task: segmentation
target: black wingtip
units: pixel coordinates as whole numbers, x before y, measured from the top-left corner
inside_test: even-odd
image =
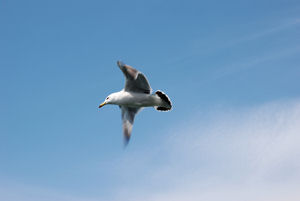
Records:
[[[172,105],[171,101],[167,95],[163,92],[159,90],[158,90],[154,93],[156,94],[166,103],[167,107],[163,106],[161,106],[155,107],[156,110],[163,111],[168,111],[172,109]]]

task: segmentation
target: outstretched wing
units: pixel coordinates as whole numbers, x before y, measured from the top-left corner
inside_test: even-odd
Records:
[[[125,145],[127,145],[129,141],[131,134],[134,121],[135,116],[138,112],[141,109],[139,108],[130,107],[120,106],[122,113],[122,114],[123,132]]]
[[[125,76],[126,79],[125,86],[124,90],[126,91],[140,93],[150,94],[151,92],[151,88],[149,83],[145,76],[140,72],[132,67],[123,63],[120,61],[117,62],[117,63],[119,67],[122,71]]]

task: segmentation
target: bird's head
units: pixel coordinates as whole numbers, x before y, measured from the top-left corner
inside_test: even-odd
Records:
[[[100,104],[99,107],[100,108],[107,104],[115,104],[116,102],[116,93],[113,93],[108,96],[106,98],[103,103]]]

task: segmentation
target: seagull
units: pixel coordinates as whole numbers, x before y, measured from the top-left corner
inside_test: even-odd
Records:
[[[127,65],[120,61],[118,61],[117,64],[120,69],[123,73],[126,80],[124,89],[118,92],[113,93],[106,97],[105,101],[99,105],[99,108],[109,104],[115,105],[119,105],[121,112],[123,129],[124,141],[125,145],[127,145],[130,139],[131,134],[135,116],[143,107],[153,107],[159,111],[168,111],[172,109],[172,104],[168,96],[163,92],[159,90],[152,94],[152,90],[148,81],[144,74],[132,67]]]

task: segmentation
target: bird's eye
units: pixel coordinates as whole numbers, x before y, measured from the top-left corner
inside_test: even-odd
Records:
[[[108,97],[105,99],[108,100],[110,98]]]

